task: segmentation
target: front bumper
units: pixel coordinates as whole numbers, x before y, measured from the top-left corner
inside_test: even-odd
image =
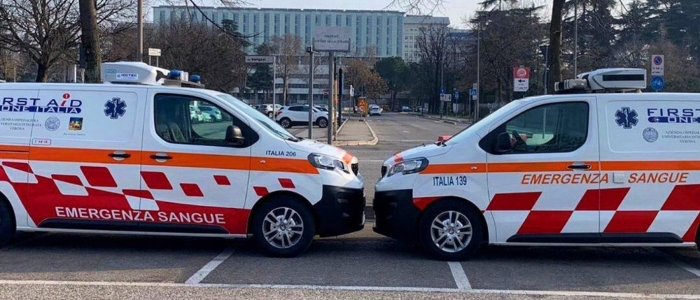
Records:
[[[372,229],[377,233],[399,240],[409,242],[416,241],[418,237],[417,226],[420,214],[420,210],[413,204],[412,190],[394,190],[390,191],[375,192],[373,203],[373,207],[375,214],[375,225]]]
[[[357,189],[323,185],[323,190],[322,199],[313,206],[317,217],[317,234],[323,237],[340,235],[362,230],[365,223],[365,212],[366,200],[363,189]]]

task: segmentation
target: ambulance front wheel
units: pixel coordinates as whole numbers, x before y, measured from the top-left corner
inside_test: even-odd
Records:
[[[295,199],[281,198],[276,198],[261,205],[253,217],[252,230],[253,238],[256,243],[266,255],[278,257],[291,257],[299,255],[307,249],[311,243],[315,234],[315,224],[313,216],[309,209],[301,203]]]
[[[451,199],[441,201],[429,207],[424,213],[419,224],[419,231],[420,241],[423,248],[429,254],[439,259],[452,261],[468,259],[474,254],[480,245],[483,239],[482,223],[476,211],[461,201]]]
[[[0,195],[0,246],[4,245],[14,236],[15,230],[15,225],[14,220],[12,215],[13,213],[12,208],[4,201]]]

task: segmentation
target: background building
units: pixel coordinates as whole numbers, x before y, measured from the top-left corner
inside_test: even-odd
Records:
[[[311,45],[316,26],[344,26],[351,27],[351,52],[347,55],[360,56],[365,55],[368,46],[375,47],[376,55],[382,57],[401,56],[403,47],[402,41],[404,13],[397,11],[344,10],[288,9],[244,8],[220,7],[200,7],[206,17],[219,24],[226,19],[233,20],[238,26],[239,32],[248,37],[252,45],[248,51],[252,53],[254,48],[267,41],[273,36],[280,36],[289,33],[300,37],[304,48]],[[190,18],[201,21],[206,20],[198,10],[190,6],[155,6],[154,11],[154,23],[159,24],[177,18]]]
[[[308,103],[308,58],[304,50],[307,46],[311,46],[316,26],[346,26],[351,28],[351,52],[335,54],[342,57],[365,57],[372,56],[376,58],[393,57],[401,57],[407,61],[416,61],[418,57],[416,38],[419,34],[421,27],[436,25],[449,26],[449,17],[415,16],[407,15],[399,11],[359,10],[282,9],[223,7],[200,7],[201,11],[192,6],[153,6],[154,25],[166,23],[176,19],[186,18],[210,24],[207,19],[221,25],[223,20],[232,20],[238,27],[238,31],[249,39],[252,45],[245,50],[250,54],[254,54],[255,48],[277,36],[292,34],[298,36],[303,43],[296,70],[289,78],[288,103]],[[315,101],[328,101],[328,73],[327,60],[323,59],[323,63],[315,68],[314,88],[313,93]],[[278,102],[282,100],[283,80],[278,75],[275,84],[276,98]],[[271,102],[271,98],[267,100],[259,92],[257,99],[253,93],[247,96],[252,103]],[[346,88],[343,94],[349,93]]]

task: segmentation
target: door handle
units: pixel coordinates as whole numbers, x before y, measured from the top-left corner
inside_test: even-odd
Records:
[[[591,166],[587,164],[580,162],[576,162],[566,167],[569,169],[584,169],[586,170],[591,168]]]
[[[123,151],[114,151],[113,153],[109,153],[108,156],[113,158],[116,160],[120,160],[125,159],[131,157],[131,155]]]
[[[156,160],[167,160],[172,159],[172,157],[164,153],[156,153],[158,154],[154,154],[150,155],[150,158]]]

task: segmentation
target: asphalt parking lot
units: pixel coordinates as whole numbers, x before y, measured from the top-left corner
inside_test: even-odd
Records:
[[[372,224],[368,223],[364,231],[341,237],[317,239],[303,256],[292,258],[274,258],[262,256],[250,241],[212,238],[137,237],[133,236],[42,233],[21,234],[8,246],[0,250],[0,286],[31,284],[47,285],[70,282],[92,286],[109,283],[115,286],[156,287],[163,285],[176,287],[253,288],[402,292],[434,293],[480,293],[491,292],[498,295],[581,296],[633,297],[654,296],[661,298],[700,298],[700,253],[695,249],[609,248],[486,247],[472,260],[461,262],[446,262],[430,259],[418,248],[376,235],[369,229]]]
[[[567,299],[649,298],[664,299],[700,299],[700,252],[695,248],[667,248],[517,247],[485,247],[471,260],[460,262],[444,262],[429,258],[418,248],[373,233],[370,219],[362,231],[338,237],[317,239],[302,256],[294,258],[272,258],[261,255],[251,241],[215,238],[154,237],[94,234],[22,233],[0,250],[0,299],[84,299],[215,299],[226,298],[249,299]],[[366,179],[366,194],[371,198],[381,162],[398,150],[433,140],[437,135],[452,134],[463,127],[404,115],[387,115],[368,119],[381,141],[375,146],[346,147],[361,160],[361,169]]]

